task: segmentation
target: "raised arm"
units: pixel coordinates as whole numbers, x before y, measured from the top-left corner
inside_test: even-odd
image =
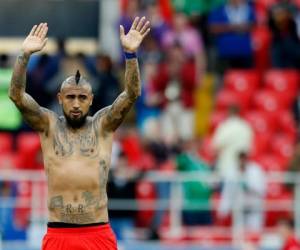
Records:
[[[22,114],[26,122],[34,129],[40,132],[46,132],[49,124],[49,119],[48,110],[39,106],[37,102],[29,95],[25,92],[26,86],[26,74],[27,66],[30,56],[34,53],[40,51],[45,47],[47,40],[46,36],[47,34],[48,28],[46,23],[42,23],[34,26],[22,45],[21,53],[18,56],[15,64],[10,86],[9,91],[9,97],[15,104]]]
[[[115,131],[120,125],[138,97],[140,95],[141,91],[140,74],[138,65],[138,61],[136,57],[136,52],[144,38],[148,34],[150,30],[149,26],[150,24],[148,20],[146,23],[145,17],[142,18],[136,17],[129,32],[125,36],[124,27],[120,25],[120,38],[122,46],[124,50],[126,59],[125,80],[125,89],[117,98],[112,105],[100,111],[95,114],[95,118],[101,124],[101,128],[105,131]]]

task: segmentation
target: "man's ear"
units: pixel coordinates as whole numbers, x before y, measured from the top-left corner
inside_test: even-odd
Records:
[[[95,95],[91,94],[91,98],[90,105],[91,106],[93,102],[94,96]]]
[[[62,106],[62,96],[60,92],[58,92],[57,97],[60,105],[61,104]]]

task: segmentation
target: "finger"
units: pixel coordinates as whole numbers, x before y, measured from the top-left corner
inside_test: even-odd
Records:
[[[34,36],[38,36],[39,32],[43,25],[43,23],[40,23],[35,31]]]
[[[145,17],[142,17],[139,22],[136,28],[137,31],[140,31],[144,23],[145,19]]]
[[[132,26],[131,27],[132,30],[135,30],[138,24],[139,18],[140,17],[136,17],[133,22]]]
[[[125,36],[125,31],[123,26],[121,24],[120,27],[120,36],[121,38]]]
[[[29,34],[31,37],[33,35],[37,27],[37,25],[34,25]]]
[[[150,24],[150,23],[148,20],[144,25],[140,31],[141,34],[143,35],[147,30]]]
[[[44,39],[46,36],[48,31],[48,27],[47,24],[46,24],[41,31],[39,36],[40,36],[41,39]]]
[[[149,27],[143,35],[143,38],[145,38],[149,33],[151,29]]]
[[[42,38],[42,36],[47,26],[46,22],[45,24],[44,22],[40,30],[39,29],[39,33],[36,35],[41,38]]]

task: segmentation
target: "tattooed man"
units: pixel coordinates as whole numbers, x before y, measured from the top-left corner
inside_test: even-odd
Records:
[[[150,23],[143,18],[136,17],[129,32],[125,34],[124,28],[120,25],[120,38],[126,59],[125,88],[112,105],[97,112],[93,117],[87,115],[93,100],[93,95],[90,83],[78,72],[64,81],[57,96],[62,108],[64,115],[60,116],[49,110],[40,106],[32,97],[25,92],[26,86],[26,68],[31,55],[43,49],[47,42],[47,34],[48,28],[47,23],[42,23],[33,27],[30,33],[23,43],[21,52],[16,61],[9,91],[9,96],[21,112],[26,122],[40,135],[45,167],[48,183],[48,200],[49,220],[47,232],[43,240],[42,250],[79,250],[117,249],[117,243],[108,222],[106,185],[108,176],[114,131],[118,128],[140,94],[141,89],[140,82],[140,76],[136,52],[144,38],[150,31]]]

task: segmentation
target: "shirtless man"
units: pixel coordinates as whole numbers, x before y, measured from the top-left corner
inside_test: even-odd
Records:
[[[93,96],[90,83],[77,72],[75,76],[71,76],[62,83],[60,91],[57,96],[65,116],[59,116],[55,113],[42,107],[29,95],[25,92],[26,82],[26,68],[31,54],[40,51],[45,47],[47,40],[46,36],[48,30],[47,23],[42,23],[33,27],[30,33],[23,43],[21,52],[16,61],[9,91],[9,96],[21,112],[25,120],[40,136],[48,185],[48,200],[49,220],[47,233],[43,240],[42,250],[79,250],[117,249],[116,239],[109,225],[106,188],[109,169],[114,131],[118,128],[140,94],[140,76],[136,52],[142,41],[149,32],[149,21],[136,17],[129,32],[125,35],[124,28],[120,25],[120,39],[126,57],[125,89],[118,97],[113,104],[99,111],[92,117],[87,115],[92,104]]]

